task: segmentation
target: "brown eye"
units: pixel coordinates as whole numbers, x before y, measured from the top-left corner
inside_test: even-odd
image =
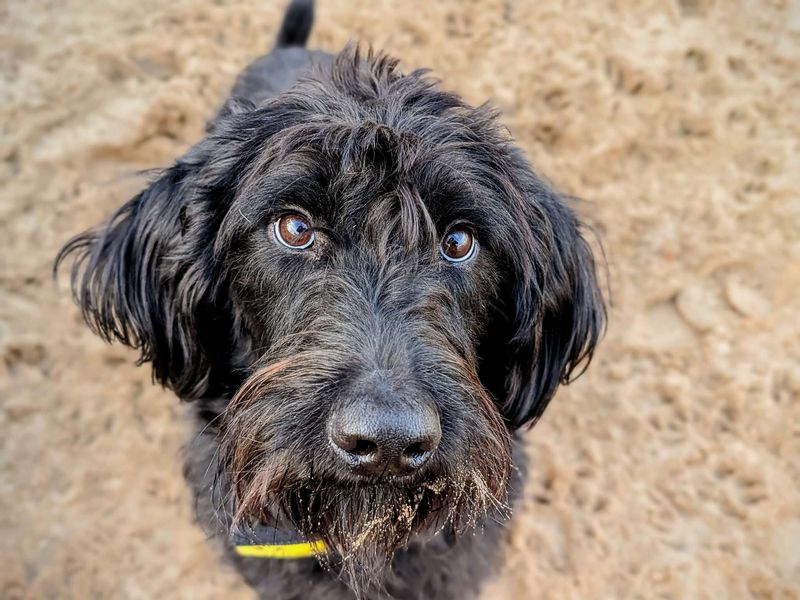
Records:
[[[294,249],[307,249],[314,243],[315,235],[307,219],[297,214],[289,214],[281,217],[274,224],[274,233],[277,240],[285,246]]]
[[[474,256],[477,245],[471,232],[463,226],[456,226],[449,231],[442,240],[440,251],[443,257],[450,262],[463,262],[468,260]]]

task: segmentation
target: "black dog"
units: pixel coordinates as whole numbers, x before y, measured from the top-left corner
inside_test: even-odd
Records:
[[[262,543],[264,531],[309,541],[316,556],[290,561],[230,555],[249,583],[268,598],[468,598],[474,594],[501,557],[503,519],[521,484],[523,458],[514,431],[538,420],[557,388],[584,359],[590,359],[605,319],[591,252],[569,207],[534,172],[485,107],[471,108],[417,71],[403,76],[392,58],[347,48],[337,56],[303,49],[312,21],[311,1],[295,0],[288,9],[275,49],[246,69],[204,139],[115,214],[108,225],[77,237],[63,248],[56,264],[74,253],[72,288],[88,324],[100,335],[138,349],[158,380],[196,407],[200,432],[188,451],[187,476],[195,491],[200,521],[215,534],[249,535]]]

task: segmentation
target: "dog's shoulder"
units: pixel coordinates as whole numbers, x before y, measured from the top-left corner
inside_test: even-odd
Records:
[[[298,47],[275,48],[276,49],[252,62],[238,77],[231,93],[232,98],[247,100],[257,105],[269,98],[277,95],[289,88],[302,77],[316,67],[325,67],[333,63],[334,56],[330,53]]]

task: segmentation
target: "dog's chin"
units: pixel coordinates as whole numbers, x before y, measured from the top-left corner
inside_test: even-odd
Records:
[[[489,481],[476,471],[469,471],[457,478],[452,476],[434,476],[413,483],[400,480],[345,482],[334,480],[297,480],[291,483],[284,481],[282,486],[260,497],[258,505],[245,508],[247,514],[240,512],[240,517],[246,520],[265,522],[283,529],[293,529],[306,539],[323,541],[328,552],[321,559],[338,571],[351,588],[363,591],[381,586],[388,566],[397,551],[419,541],[428,541],[439,535],[450,537],[470,530],[491,512],[504,517],[505,507],[502,498],[505,491],[505,481]]]

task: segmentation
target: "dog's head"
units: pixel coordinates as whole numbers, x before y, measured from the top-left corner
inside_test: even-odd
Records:
[[[605,319],[592,256],[571,210],[531,169],[485,107],[471,109],[456,96],[439,90],[421,71],[401,76],[392,60],[346,51],[329,67],[260,106],[231,101],[205,139],[120,210],[106,227],[83,235],[66,246],[63,254],[76,253],[73,287],[88,323],[100,334],[140,349],[143,361],[152,361],[155,377],[185,399],[230,398],[220,428],[225,471],[238,519],[284,519],[310,538],[322,538],[343,557],[388,557],[414,534],[469,527],[504,500],[511,465],[510,433],[539,418],[557,388],[593,350]]]

